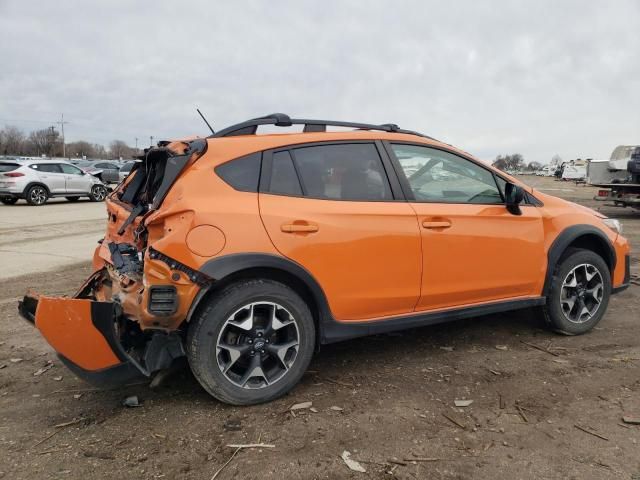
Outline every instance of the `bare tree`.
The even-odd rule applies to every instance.
[[[524,164],[524,159],[522,155],[518,153],[507,155],[498,155],[492,165],[502,170],[519,170],[523,168]]]
[[[21,155],[25,153],[25,135],[22,130],[14,126],[6,126],[0,133],[1,140],[0,141],[0,153],[4,155]]]
[[[535,171],[539,170],[542,166],[541,162],[533,161],[527,165],[527,170],[531,171]]]
[[[132,158],[135,153],[135,149],[128,146],[125,141],[119,140],[114,140],[110,143],[109,150],[110,154],[112,158]]]
[[[34,155],[43,155],[54,156],[61,151],[61,141],[59,137],[59,132],[53,127],[50,128],[33,131],[29,134],[27,141],[27,151]]]

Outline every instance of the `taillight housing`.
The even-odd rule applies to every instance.
[[[20,172],[10,172],[8,173],[4,173],[4,176],[9,177],[20,177],[24,176],[24,174]]]

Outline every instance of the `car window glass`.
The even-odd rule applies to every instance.
[[[278,152],[273,155],[272,165],[272,170],[269,191],[274,194],[297,195],[302,195],[301,187],[289,151]]]
[[[430,148],[411,145],[392,144],[393,150],[407,179],[416,201],[442,203],[503,204],[503,201],[492,172],[468,160],[453,154]]]
[[[313,198],[360,201],[393,200],[389,183],[376,147],[371,143],[355,143],[353,144],[339,144],[315,146],[299,148],[293,151],[294,162],[300,175],[305,195]]]
[[[20,164],[14,163],[0,163],[0,172],[7,172],[15,170],[21,166]]]
[[[81,169],[72,165],[66,164],[60,164],[61,170],[62,168],[63,173],[67,174],[82,175],[83,173]]]
[[[257,192],[260,172],[261,158],[261,153],[257,152],[228,162],[218,166],[215,170],[218,175],[227,183],[237,190],[253,192]]]
[[[48,173],[61,173],[61,170],[58,164],[34,164],[30,166],[30,167],[35,170]]]

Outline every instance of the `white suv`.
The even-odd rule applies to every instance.
[[[70,201],[76,201],[81,197],[88,197],[93,201],[103,201],[108,193],[107,187],[100,180],[68,162],[57,160],[43,160],[39,159],[25,160],[0,160],[0,201],[6,205],[13,205],[20,199],[24,199],[31,205],[43,205],[51,197],[64,197]]]

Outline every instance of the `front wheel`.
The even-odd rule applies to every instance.
[[[91,201],[95,202],[99,202],[104,201],[107,195],[107,190],[105,186],[103,185],[94,185],[92,188],[89,196]]]
[[[315,344],[315,327],[312,315],[307,305],[299,295],[286,285],[269,279],[245,280],[228,286],[208,300],[207,304],[193,320],[188,333],[187,346],[189,362],[194,375],[206,391],[219,400],[234,405],[248,405],[270,401],[283,395],[293,388],[301,378],[311,361]]]
[[[556,267],[552,281],[551,290],[547,299],[547,303],[543,308],[546,318],[552,328],[560,333],[571,335],[583,334],[591,330],[602,318],[606,311],[612,287],[610,274],[608,266],[599,255],[589,250],[571,248],[562,258]]]

